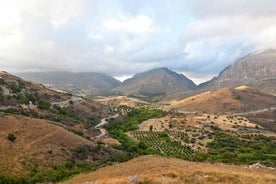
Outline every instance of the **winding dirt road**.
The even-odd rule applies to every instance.
[[[100,130],[101,134],[97,136],[96,137],[96,138],[100,138],[106,135],[107,134],[107,130],[101,127],[103,126],[109,123],[108,122],[107,120],[111,118],[115,118],[119,116],[119,114],[115,114],[117,115],[109,116],[111,117],[101,119],[101,121],[97,126],[96,124],[95,128]]]

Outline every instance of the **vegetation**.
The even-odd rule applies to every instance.
[[[258,162],[267,165],[276,167],[276,147],[275,138],[267,137],[263,135],[254,135],[254,138],[250,140],[242,140],[237,137],[220,132],[215,135],[214,141],[207,144],[207,146],[209,149],[207,156],[209,160],[214,161],[229,163],[242,164],[250,164]]]
[[[20,82],[18,82],[18,85],[16,82],[12,82],[8,84],[8,88],[11,89],[12,93],[16,93],[16,94],[21,92],[21,91],[24,87],[25,86],[24,83]]]
[[[142,141],[138,142],[132,138],[126,135],[125,132],[133,130],[137,130],[139,128],[138,125],[142,122],[149,119],[161,117],[165,115],[164,111],[153,108],[147,107],[135,107],[129,112],[127,118],[123,121],[119,123],[111,122],[110,123],[107,127],[107,129],[114,138],[120,141],[121,145],[119,147],[118,145],[114,146],[115,148],[123,150],[128,152],[128,155],[130,158],[135,156],[147,154],[153,154],[158,153],[153,149],[152,149],[149,145]]]
[[[185,145],[185,141],[188,136],[186,133],[179,131],[170,131],[166,130],[166,131],[159,132],[147,131],[133,131],[132,134],[137,140],[145,142],[147,146],[150,146],[160,154],[162,155],[169,156],[186,159],[190,159],[193,154],[191,147],[186,144]]]
[[[180,131],[170,131],[168,130],[159,132],[153,131],[151,127],[148,131],[137,131],[139,123],[148,119],[155,117],[160,117],[164,115],[164,112],[150,108],[141,107],[132,109],[128,114],[127,119],[119,123],[112,123],[106,127],[113,137],[117,139],[121,142],[121,146],[114,146],[117,148],[128,152],[129,156],[132,157],[145,154],[156,154],[173,157],[176,157],[190,160],[201,161],[207,160],[220,162],[240,164],[250,164],[258,162],[271,166],[276,166],[276,144],[274,138],[268,137],[261,135],[244,135],[240,138],[234,135],[226,134],[219,128],[213,125],[209,126],[214,133],[206,133],[205,137],[214,139],[206,145],[208,150],[207,152],[193,151],[191,147],[186,143],[199,144],[201,143],[197,141],[204,139],[203,135],[194,130],[187,129],[187,131],[193,131],[191,139],[186,132]],[[124,133],[130,130],[132,135],[135,139],[133,139]]]
[[[38,104],[38,108],[42,110],[49,110],[51,105],[48,101],[44,100],[39,100]]]
[[[129,95],[129,97],[133,97],[138,99],[152,103],[153,102],[157,102],[161,100],[166,94],[164,93],[138,93],[140,94],[135,94]]]
[[[18,94],[17,95],[17,99],[19,103],[24,104],[29,104],[30,100],[33,104],[35,104],[37,100],[35,96],[32,94],[28,93],[22,94],[24,93],[20,93]]]
[[[81,119],[75,115],[71,113],[65,108],[55,105],[54,108],[53,112],[59,115],[69,117],[69,118],[74,120],[81,121]]]
[[[14,142],[16,138],[17,137],[13,134],[12,133],[8,134],[8,139],[9,141]]]
[[[61,165],[50,168],[43,171],[39,171],[37,167],[38,166],[33,166],[29,175],[30,176],[20,177],[0,174],[0,184],[32,184],[44,182],[58,182],[67,179],[73,175],[79,174],[79,173],[95,169],[100,165],[104,164],[100,162],[98,162],[94,164],[86,164],[82,162],[74,163],[68,161],[62,167]]]

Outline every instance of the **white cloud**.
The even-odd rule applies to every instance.
[[[276,48],[276,26],[274,22],[276,21],[276,11],[275,15],[255,17],[242,15],[229,16],[224,12],[228,16],[219,16],[220,14],[216,16],[207,16],[201,19],[196,19],[188,24],[182,34],[181,39],[181,44],[185,55],[184,58],[183,68],[187,67],[189,71],[207,72],[216,74],[226,66],[231,64],[240,57],[252,51],[262,49]]]
[[[95,34],[91,33],[87,36],[91,39],[94,40],[103,40],[104,39],[102,35],[98,34]]]
[[[201,76],[195,76],[201,80],[202,75],[210,76],[216,74],[223,68],[248,52],[258,49],[276,47],[276,0],[258,0],[223,1],[219,0],[173,0],[134,1],[128,2],[121,0],[116,1],[102,0],[46,0],[42,1],[32,0],[0,0],[0,65],[3,69],[32,70],[62,70],[85,71],[96,71],[118,76],[129,75],[156,67],[166,66],[179,71],[192,73],[199,72]]]
[[[150,17],[143,15],[138,15],[138,16],[130,18],[129,17],[121,16],[117,19],[111,18],[113,19],[109,19],[104,22],[103,23],[103,27],[109,30],[119,32],[124,32],[136,35],[142,35],[155,32],[156,30]]]
[[[110,46],[106,46],[104,49],[104,53],[109,54],[113,53],[114,52],[114,48]]]

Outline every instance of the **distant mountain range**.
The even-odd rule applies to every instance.
[[[254,52],[237,60],[233,65],[227,67],[216,77],[211,80],[196,86],[193,81],[184,76],[166,68],[159,68],[137,74],[122,83],[114,78],[103,74],[92,72],[75,73],[69,72],[46,72],[24,73],[16,74],[25,79],[29,80],[53,87],[54,88],[67,90],[73,93],[92,95],[99,95],[108,94],[116,92],[123,93],[129,95],[144,95],[148,96],[161,95],[185,94],[182,96],[190,96],[204,91],[226,87],[235,87],[245,85],[253,87],[263,92],[275,95],[276,93],[276,50],[267,50],[260,52]]]
[[[81,94],[96,95],[100,95],[105,94],[110,92],[110,90],[120,85],[121,82],[112,77],[103,74],[92,72],[83,72],[79,73],[65,72],[61,72],[55,71],[57,72],[38,72],[26,73],[22,73],[16,74],[26,80],[31,80],[31,81],[43,84],[47,86],[59,89],[67,90],[73,93]]]

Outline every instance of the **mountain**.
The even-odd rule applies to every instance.
[[[168,107],[168,109],[173,110],[188,111],[210,113],[238,113],[251,111],[260,110],[267,108],[276,107],[276,96],[271,95],[263,93],[255,89],[245,86],[242,86],[234,88],[223,88],[198,94],[199,95],[192,96],[179,101],[172,101]]]
[[[196,85],[189,79],[183,75],[175,72],[166,68],[159,68],[137,74],[123,82],[120,86],[112,90],[122,92],[128,94],[135,94],[150,95],[148,96],[162,94],[174,93],[182,91],[192,90],[196,88]]]
[[[224,87],[234,87],[242,85],[246,85],[251,86],[260,90],[264,92],[276,95],[276,50],[268,50],[260,52],[254,52],[244,57],[237,60],[233,65],[226,68],[216,77],[209,81],[198,86],[201,89],[212,89]]]
[[[122,83],[114,78],[103,74],[91,72],[83,72],[79,73],[65,72],[33,72],[31,73],[24,73],[16,74],[19,76],[25,79],[25,80],[29,80],[49,86],[57,89],[61,89],[70,91],[70,92],[78,94],[97,95],[108,93],[109,93],[111,89],[116,87],[120,85]]]

